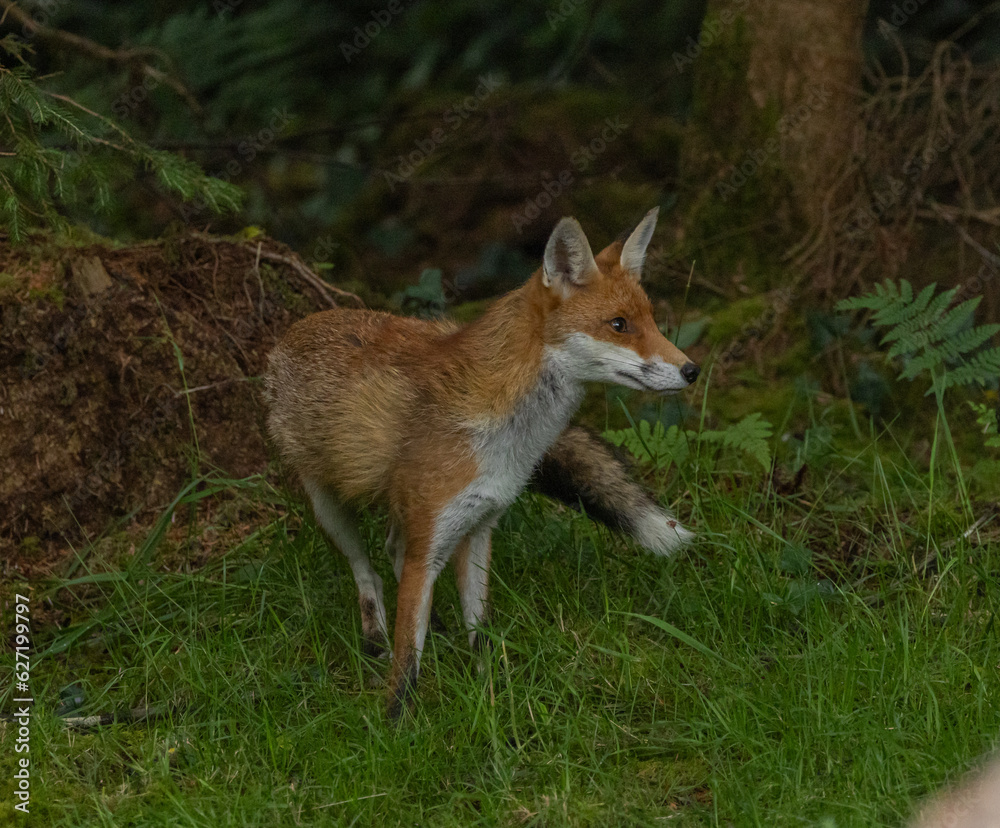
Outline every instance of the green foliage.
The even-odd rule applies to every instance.
[[[24,61],[24,45],[11,35],[0,39],[0,49],[22,64],[12,68],[0,67],[0,143],[5,148],[0,154],[0,221],[18,241],[31,226],[62,226],[66,223],[60,209],[78,203],[107,208],[114,187],[133,178],[137,166],[154,175],[161,186],[186,200],[197,200],[215,212],[237,209],[241,197],[239,190],[224,181],[206,176],[195,164],[174,154],[156,149],[134,139],[116,123],[86,108],[69,97],[51,92],[36,83],[34,70]]]
[[[664,72],[676,73],[673,55],[698,34],[703,8],[698,2],[637,7],[621,0],[597,5],[573,1],[548,5],[490,0],[475,4],[372,4],[356,0],[276,0],[262,4],[228,0],[182,0],[166,10],[153,4],[52,4],[50,24],[152,61],[188,90],[200,109],[182,105],[168,84],[136,76],[135,63],[96,65],[90,56],[59,48],[58,72],[47,84],[98,112],[111,111],[136,139],[180,145],[204,167],[247,189],[246,212],[240,221],[265,224],[270,232],[302,250],[332,229],[347,236],[400,209],[399,202],[381,203],[378,172],[441,126],[444,111],[465,103],[487,75],[513,90],[521,86],[533,98],[552,101],[564,128],[542,132],[546,147],[574,149],[562,136],[578,124],[581,140],[591,141],[590,128],[632,107],[652,80],[648,55],[655,55]],[[138,186],[113,201],[100,229],[107,235],[140,238],[161,232],[163,218],[134,208],[151,200]],[[433,156],[448,174],[494,177],[490,155],[482,152],[477,127],[463,127],[461,136]],[[642,124],[628,139],[644,144],[636,159],[665,171],[635,176],[643,181],[667,177],[677,151],[664,129]],[[691,74],[687,71],[667,85],[655,80],[655,108],[666,115],[683,113]],[[499,123],[504,144],[535,124],[515,105]],[[629,194],[647,210],[649,197],[611,176],[606,186]],[[610,102],[574,108],[565,101],[584,91]],[[529,151],[515,162],[536,173],[540,160]],[[606,198],[598,188],[578,187],[574,198]],[[420,232],[424,242],[441,230],[441,211],[433,210],[432,233]],[[465,124],[478,124],[486,109],[473,98],[475,111]],[[593,67],[615,65],[614,86]],[[478,207],[469,213],[469,228],[484,221]],[[640,208],[629,201],[629,217]],[[275,117],[285,126],[271,129]]]
[[[443,286],[442,271],[436,268],[427,268],[421,272],[418,284],[408,286],[398,297],[399,303],[403,310],[424,317],[441,315],[446,309],[448,302]]]
[[[748,338],[748,332],[756,328],[767,311],[768,305],[764,296],[754,296],[731,302],[712,314],[707,332],[709,344],[727,346],[734,340]]]
[[[617,446],[623,446],[639,459],[651,463],[658,468],[664,468],[671,464],[681,464],[689,457],[693,446],[700,442],[719,445],[736,453],[742,453],[759,463],[767,471],[771,466],[771,453],[768,441],[772,435],[772,425],[756,412],[748,415],[738,422],[722,430],[682,430],[676,425],[666,428],[660,421],[651,426],[648,420],[641,420],[636,427],[606,432],[604,436]]]
[[[617,446],[623,446],[641,461],[649,463],[660,469],[672,463],[681,464],[690,456],[690,441],[693,432],[684,431],[675,425],[665,428],[662,422],[657,422],[652,427],[648,420],[641,420],[636,426],[620,430],[606,431],[603,436]]]
[[[969,401],[969,405],[976,414],[977,422],[982,427],[982,432],[986,437],[984,445],[988,447],[1000,448],[1000,435],[998,431],[1000,427],[1000,405],[995,410],[984,403],[977,403]]]
[[[756,412],[748,415],[738,422],[722,430],[710,430],[700,432],[699,439],[705,442],[718,443],[735,451],[743,452],[761,464],[766,471],[771,466],[771,454],[768,442],[772,435],[772,425],[762,418],[761,414]]]
[[[837,306],[838,310],[867,309],[873,311],[872,320],[876,326],[889,329],[882,340],[882,345],[890,345],[886,360],[903,357],[904,364],[898,378],[911,380],[926,371],[932,376],[932,384],[927,393],[960,384],[994,383],[1000,373],[1000,347],[983,347],[1000,329],[1000,324],[973,326],[973,314],[982,297],[974,297],[951,307],[959,288],[953,288],[935,296],[936,284],[927,285],[916,297],[909,282],[904,279],[897,285],[890,281],[877,285],[874,293],[841,301]]]
[[[664,325],[661,329],[673,342],[682,351],[696,344],[701,337],[705,330],[711,320],[707,317],[702,317],[689,321],[683,322],[673,331],[669,331]]]
[[[355,586],[348,566],[297,501],[280,510],[264,479],[197,481],[179,493],[144,543],[125,535],[80,553],[69,572],[33,593],[39,604],[51,596],[67,618],[34,620],[32,765],[46,793],[31,800],[35,820],[47,825],[237,826],[287,823],[291,813],[304,825],[541,825],[559,827],[638,825],[904,825],[929,794],[994,750],[1000,721],[1000,641],[993,618],[1000,599],[1000,546],[994,521],[967,537],[956,531],[953,509],[930,521],[916,516],[950,490],[931,492],[892,434],[860,448],[812,420],[811,472],[793,495],[704,473],[657,495],[676,504],[684,524],[698,529],[699,542],[667,559],[641,554],[581,516],[529,495],[518,500],[494,531],[490,625],[480,633],[493,644],[474,654],[468,646],[454,578],[439,578],[433,603],[447,628],[427,634],[414,713],[398,723],[385,720],[382,686],[388,664],[363,654]],[[65,717],[111,714],[137,707],[160,713],[152,724],[122,721],[84,730],[67,727]],[[385,520],[367,513],[361,532],[372,552],[384,543]],[[386,555],[372,555],[392,604],[394,578]],[[210,502],[211,532],[180,519]],[[234,516],[237,534],[212,541],[224,515]],[[15,753],[0,750],[0,777],[13,778]],[[0,824],[18,824],[9,799],[0,801]],[[938,566],[925,574],[925,531]],[[0,706],[10,710],[13,688],[0,688]]]

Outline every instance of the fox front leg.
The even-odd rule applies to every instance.
[[[406,555],[406,539],[398,521],[390,515],[389,520],[389,526],[385,539],[385,553],[392,562],[392,571],[396,578],[397,587],[403,578],[403,560]],[[448,627],[432,601],[431,606],[431,630],[437,633],[448,633]]]
[[[485,639],[477,634],[477,628],[482,625],[488,613],[488,584],[491,553],[491,539],[492,525],[488,525],[475,530],[460,543],[453,560],[462,609],[463,619],[469,638],[470,647],[484,647]]]
[[[434,582],[447,560],[447,556],[431,554],[431,540],[407,532],[406,550],[398,591],[392,665],[388,685],[388,714],[391,719],[399,718],[416,686],[420,661],[428,629]]]
[[[490,532],[500,512],[475,491],[465,490],[437,509],[413,508],[407,516],[405,531],[406,544],[397,600],[393,663],[389,681],[389,716],[395,718],[400,715],[416,683],[430,617],[434,581],[460,544],[466,545],[465,588],[460,584],[464,613],[475,623],[481,619],[485,604],[486,574],[488,570]],[[434,514],[434,519],[427,520],[426,514]]]

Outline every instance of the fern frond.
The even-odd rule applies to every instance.
[[[771,452],[768,442],[772,435],[772,425],[764,419],[758,411],[746,416],[739,422],[721,431],[704,431],[701,435],[702,440],[710,442],[720,442],[725,446],[747,454],[759,462],[767,471],[771,465]]]
[[[955,362],[960,360],[969,353],[973,353],[1000,331],[1000,324],[992,323],[980,326],[971,327],[942,339],[939,345],[939,350],[947,362]]]
[[[692,430],[682,430],[676,425],[666,429],[660,421],[651,426],[648,420],[640,421],[635,428],[604,432],[604,436],[616,446],[623,446],[641,461],[652,463],[657,468],[662,469],[672,463],[681,464],[689,457],[692,446],[699,442],[719,444],[724,448],[745,454],[762,465],[766,471],[771,468],[771,454],[769,442],[773,432],[772,425],[758,413],[752,413],[739,422],[720,430],[705,430],[700,433]]]
[[[983,383],[994,381],[1000,373],[1000,348],[984,347],[1000,330],[1000,325],[973,326],[974,314],[982,297],[968,299],[951,307],[959,289],[953,288],[935,295],[936,284],[928,285],[914,297],[910,283],[902,279],[898,287],[890,281],[876,286],[874,293],[840,302],[836,307],[840,310],[863,309],[872,310],[872,322],[879,327],[888,328],[881,341],[883,345],[890,345],[886,357],[889,361],[901,357],[906,358],[898,378],[912,380],[926,371],[942,389],[958,384]]]
[[[944,377],[944,387],[977,383],[982,384],[996,380],[1000,375],[1000,347],[983,351],[970,358],[962,365],[955,369],[947,371]]]
[[[955,291],[947,291],[938,298],[946,300],[940,308],[941,301],[929,302],[936,284],[931,284],[924,289],[910,305],[898,302],[874,313],[873,320],[878,326],[890,328],[883,338],[883,344],[894,341],[904,341],[927,326],[929,320],[935,319],[948,304]]]
[[[901,299],[905,302],[912,301],[911,285],[903,279],[903,284],[905,288],[902,296],[899,289],[892,281],[875,285],[875,294],[869,294],[858,297],[853,297],[840,301],[836,307],[840,310],[851,310],[868,309],[877,310],[887,306],[893,300]]]
[[[993,448],[1000,448],[1000,414],[996,408],[985,404],[968,401],[968,405],[975,413],[982,432],[985,436],[984,445]]]

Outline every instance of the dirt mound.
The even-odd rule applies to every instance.
[[[120,517],[144,521],[167,505],[199,462],[240,477],[263,469],[267,459],[258,381],[269,349],[295,319],[331,303],[329,293],[289,250],[270,240],[236,241],[189,235],[119,250],[101,246],[58,248],[48,243],[15,249],[0,241],[0,490],[0,571],[6,577],[39,575]]]

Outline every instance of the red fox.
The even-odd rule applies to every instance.
[[[575,470],[577,485],[601,467],[595,459],[610,454],[592,439],[573,430],[563,435],[589,381],[603,381],[663,394],[677,392],[696,380],[700,369],[662,335],[654,322],[651,303],[638,282],[657,217],[654,207],[625,241],[612,243],[595,258],[577,220],[563,217],[547,241],[542,266],[524,285],[499,299],[480,319],[462,328],[451,322],[398,317],[384,312],[335,309],[314,314],[294,324],[270,356],[266,379],[269,430],[283,458],[301,478],[320,525],[349,560],[359,591],[363,634],[370,647],[389,642],[382,583],[370,563],[357,528],[355,508],[378,501],[388,504],[391,528],[389,541],[399,585],[389,689],[389,715],[398,717],[416,680],[430,615],[433,583],[448,561],[453,559],[470,645],[485,614],[492,526],[532,478],[558,496],[567,494],[550,475]],[[634,488],[605,500],[590,498],[611,519],[657,551],[668,552],[691,535],[656,506],[635,501]],[[576,487],[588,507],[586,485]],[[543,459],[554,447],[547,472]],[[608,492],[597,483],[591,491]]]

